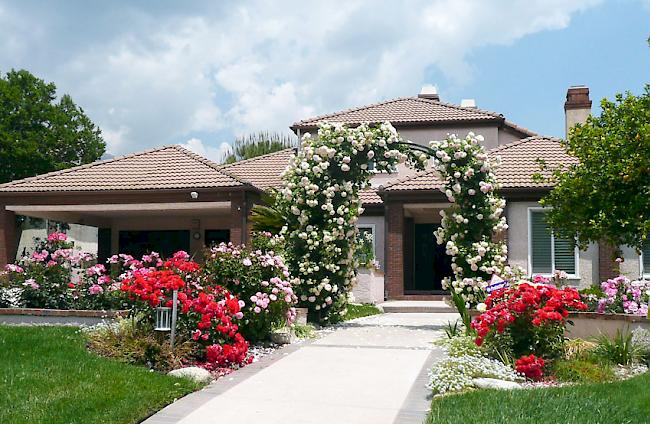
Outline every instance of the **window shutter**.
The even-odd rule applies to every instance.
[[[576,260],[575,249],[569,240],[556,238],[555,237],[554,243],[555,269],[563,271],[571,275],[576,275]]]
[[[544,220],[544,212],[540,211],[530,211],[530,217],[531,221],[530,225],[531,231],[531,268],[532,274],[550,274],[552,271],[552,251],[551,247],[552,239],[551,233],[547,225]]]
[[[643,271],[644,274],[650,274],[650,241],[645,241],[642,246]]]

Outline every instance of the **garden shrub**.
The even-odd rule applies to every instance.
[[[152,332],[149,326],[140,325],[135,317],[131,319],[119,319],[111,323],[104,323],[96,326],[82,328],[88,340],[88,349],[102,356],[111,358],[130,364],[146,366],[151,369],[164,372],[184,366],[189,358],[195,357],[196,344],[189,340],[177,339],[172,351],[167,333]]]
[[[590,341],[581,339],[569,339],[565,341],[565,346],[564,359],[569,360],[574,360],[587,359],[593,356],[593,352],[598,343]]]
[[[604,334],[597,338],[597,345],[594,350],[594,354],[598,357],[610,361],[615,364],[626,365],[631,365],[636,364],[642,361],[644,352],[642,345],[636,343],[631,332],[625,331],[617,330],[615,336],[611,338]]]
[[[529,283],[522,283],[512,288],[499,289],[491,293],[485,301],[487,310],[472,322],[472,327],[477,331],[476,344],[480,346],[484,344],[487,350],[493,352],[509,352],[516,359],[526,354],[546,359],[560,358],[564,353],[564,333],[568,315],[570,310],[584,310],[587,306],[580,301],[580,295],[575,289],[567,287],[560,289],[550,285],[533,285]]]
[[[650,366],[650,331],[646,329],[641,328],[637,328],[632,331],[632,340],[634,344],[638,346],[643,360],[647,366]]]
[[[597,362],[585,359],[574,359],[570,360],[558,360],[553,363],[553,374],[557,380],[565,382],[586,383],[602,383],[611,381],[615,379],[615,375],[611,366],[605,362]]]
[[[195,360],[204,362],[205,368],[214,368],[232,364],[237,365],[247,361],[248,343],[239,332],[238,322],[244,317],[241,311],[244,302],[239,300],[223,287],[216,285],[207,285],[200,272],[198,264],[189,260],[189,256],[186,252],[178,251],[170,259],[163,261],[155,254],[143,256],[142,262],[127,255],[115,256],[108,261],[122,265],[124,272],[121,276],[121,290],[126,293],[131,304],[131,314],[138,317],[148,331],[152,331],[155,320],[156,307],[161,306],[171,307],[173,291],[178,290],[179,307],[177,325],[177,333],[181,340],[185,339],[194,341],[197,347]]]
[[[301,147],[291,160],[283,176],[283,187],[278,194],[275,204],[280,215],[286,217],[286,226],[283,231],[286,241],[287,263],[296,281],[294,288],[302,306],[308,307],[311,318],[323,323],[339,321],[345,313],[348,295],[356,280],[356,269],[354,255],[357,244],[356,237],[358,231],[355,225],[362,211],[359,193],[369,182],[375,171],[392,172],[399,163],[406,162],[421,170],[427,156],[423,154],[416,155],[407,145],[399,144],[401,140],[393,126],[389,123],[372,126],[362,124],[354,128],[335,124],[320,124],[317,137],[313,137],[308,133],[302,138]]]
[[[47,239],[38,242],[31,256],[24,257],[14,264],[5,265],[5,276],[10,282],[9,289],[14,291],[8,295],[4,289],[3,302],[9,306],[36,308],[69,309],[112,309],[120,306],[119,285],[114,285],[103,264],[94,264],[97,260],[92,254],[73,249],[73,244],[67,241],[67,235],[56,232],[48,235]]]
[[[448,355],[452,357],[469,356],[485,356],[485,351],[482,347],[477,345],[473,337],[464,335],[459,335],[449,338],[440,340],[438,344],[444,347]]]
[[[290,274],[282,259],[272,251],[250,250],[242,246],[236,246],[231,243],[221,245],[211,248],[207,254],[204,268],[203,285],[218,284],[238,295],[244,304],[242,308],[243,316],[240,322],[240,331],[249,341],[256,341],[266,339],[272,330],[281,327],[292,324],[296,317],[295,306],[298,300],[289,281]]]
[[[650,299],[650,281],[642,280],[631,280],[622,275],[601,283],[599,287],[593,287],[579,291],[588,307],[590,311],[595,311],[599,313],[622,313],[643,316],[648,315],[648,302]]]

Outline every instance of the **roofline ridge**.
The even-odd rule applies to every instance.
[[[431,169],[417,172],[413,175],[407,176],[391,181],[384,185],[381,185],[377,191],[384,191],[395,185],[412,180],[413,179],[430,174],[436,172],[435,168]]]
[[[1,184],[0,185],[0,189],[27,182],[35,181],[44,178],[64,174],[78,170],[91,168],[103,164],[115,162],[133,157],[139,156],[145,154],[163,150],[173,147],[175,145],[164,145],[159,147],[153,148],[138,152],[131,153],[107,159],[94,161],[89,163],[54,171],[51,171],[46,173],[11,181]]]
[[[504,124],[505,125],[515,130],[523,133],[528,134],[529,137],[535,136],[539,136],[539,134],[525,127],[519,125],[507,119],[505,119]]]
[[[544,139],[556,142],[560,142],[561,138],[550,136],[544,136],[537,135],[524,138],[508,143],[498,146],[487,151],[488,154],[491,154],[500,152],[527,142],[529,142],[535,139]]]
[[[432,104],[436,104],[455,109],[465,111],[476,112],[484,114],[500,120],[504,120],[505,122],[505,117],[501,114],[484,109],[479,108],[475,107],[470,108],[442,101],[418,97],[410,97],[413,99],[418,101]]]
[[[258,190],[260,189],[249,182],[221,169],[218,169],[221,167],[213,161],[186,148],[178,144],[169,146],[174,148],[178,151],[199,162],[205,165],[243,185],[253,187]]]
[[[241,160],[231,163],[218,165],[220,169],[226,168],[241,164],[248,163],[267,158],[270,156],[277,155],[281,153],[285,152],[289,150],[296,150],[297,146],[295,147],[291,147],[280,150],[262,155],[246,159]]]
[[[355,112],[373,107],[380,106],[402,100],[413,99],[413,97],[407,97],[400,97],[377,102],[367,105],[349,108],[327,114],[318,115],[310,118],[301,120],[293,123],[291,127],[292,128],[307,124],[315,124],[314,121],[318,121],[333,117],[339,115],[347,113]]]

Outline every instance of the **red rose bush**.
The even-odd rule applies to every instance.
[[[476,344],[480,346],[485,345],[487,351],[498,357],[520,358],[524,355],[533,355],[540,358],[554,359],[560,356],[564,349],[564,334],[567,316],[571,310],[584,310],[588,307],[581,301],[578,291],[570,287],[560,288],[551,285],[523,282],[511,288],[500,289],[491,293],[485,301],[487,310],[472,321],[471,327],[477,332]],[[526,365],[527,360],[522,361],[522,366]]]

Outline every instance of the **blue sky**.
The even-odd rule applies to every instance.
[[[102,129],[110,154],[121,154],[177,142],[217,161],[236,135],[265,130],[288,131],[289,124],[302,118],[386,99],[417,94],[423,84],[436,84],[444,101],[458,103],[463,98],[475,98],[479,107],[504,114],[509,120],[543,134],[563,136],[563,103],[568,85],[588,84],[596,111],[600,99],[628,89],[638,94],[650,79],[650,49],[645,41],[650,34],[650,0],[510,0],[412,0],[404,2],[369,0],[323,1],[267,0],[167,2],[0,1],[0,73],[13,68],[26,68],[70,95]]]

